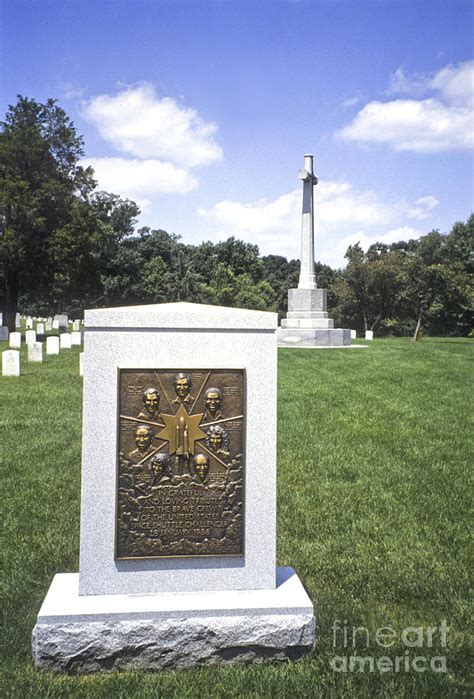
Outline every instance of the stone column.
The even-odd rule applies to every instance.
[[[316,289],[316,283],[314,261],[314,198],[313,189],[315,184],[317,184],[317,179],[313,173],[313,155],[304,155],[304,168],[299,171],[299,176],[303,183],[303,201],[302,218],[301,241],[301,261],[300,274],[298,286],[299,289]]]

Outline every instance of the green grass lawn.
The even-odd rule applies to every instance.
[[[46,356],[43,365],[28,364],[23,347],[21,378],[0,378],[0,460],[2,471],[2,634],[0,696],[13,697],[344,697],[436,697],[473,696],[468,677],[470,663],[469,610],[470,577],[469,536],[473,457],[469,429],[472,412],[472,340],[430,338],[413,345],[408,339],[375,340],[367,349],[331,350],[282,349],[279,354],[278,508],[277,550],[278,564],[294,566],[314,602],[319,634],[316,652],[299,661],[280,665],[261,665],[154,673],[117,673],[78,677],[36,673],[32,667],[30,637],[37,613],[55,572],[78,571],[80,488],[82,382],[78,375],[79,347],[64,351],[58,356]],[[401,659],[398,672],[374,670],[344,672],[344,659],[352,655]],[[400,637],[407,626],[424,628],[423,647],[408,647]],[[447,647],[442,647],[440,632],[433,632],[432,648],[427,645],[426,628],[439,626],[443,619],[448,624]],[[396,631],[389,648],[378,645],[375,633],[384,626]],[[431,670],[430,662],[443,669],[436,657],[445,658],[446,672]],[[426,670],[417,672],[410,663],[421,656],[418,666]],[[352,637],[353,627],[365,627],[357,632],[354,646]],[[332,627],[336,622],[341,629],[334,637]],[[407,640],[418,639],[413,631]]]

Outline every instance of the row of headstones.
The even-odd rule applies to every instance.
[[[365,340],[373,340],[373,331],[369,330],[368,329],[365,333]],[[351,330],[351,339],[355,339],[357,338],[357,334],[356,330]]]
[[[20,332],[13,332],[4,339],[9,339],[10,349],[2,352],[2,376],[20,376],[20,354],[19,349],[21,348],[22,336]],[[59,335],[50,336],[46,337],[46,354],[51,355],[58,355],[61,349],[68,349],[74,346],[82,346],[82,334],[80,330],[75,330],[71,333],[64,332]],[[25,342],[27,347],[28,357],[28,362],[37,362],[41,363],[43,360],[43,343],[36,341],[37,330],[26,330],[25,335]],[[83,352],[80,355],[80,375],[82,375]],[[42,334],[43,327],[38,329],[38,334]]]
[[[67,349],[73,346],[82,344],[82,333],[79,331],[74,331],[71,333],[61,333],[60,335],[48,336],[46,339],[46,354],[59,354],[59,349]],[[20,332],[11,332],[9,338],[9,344],[11,349],[20,349],[22,340],[22,336]],[[33,344],[42,346],[42,342],[37,342],[37,332],[34,330],[27,330],[25,333],[25,342],[28,347]]]
[[[20,354],[19,350],[11,349],[2,352],[2,376],[20,376]],[[35,343],[28,344],[28,362],[43,362],[43,343]],[[57,340],[57,345],[53,346],[55,351],[48,352],[48,346],[47,349],[47,354],[59,354],[59,338],[48,338],[48,340]],[[79,372],[80,376],[83,376],[83,351],[79,355]]]
[[[62,328],[66,330],[69,324],[71,327],[72,333],[80,332],[81,324],[81,320],[67,321],[67,316],[55,316],[55,318],[42,319],[32,318],[30,317],[26,318],[26,333],[33,332],[33,327],[34,321],[40,321],[36,323],[36,333],[39,335],[43,335],[48,332]],[[10,334],[7,326],[2,325],[3,318],[0,312],[0,341],[8,341]],[[16,328],[21,327],[21,321],[18,313],[17,315]]]
[[[72,325],[72,331],[76,331],[80,330],[80,326],[83,321],[77,320],[68,320],[67,316],[63,315],[58,315],[53,318],[38,318],[29,316],[25,318],[25,323],[26,329],[33,329],[35,322],[37,323],[37,330],[39,333],[38,326],[43,327],[43,333],[46,329],[46,332],[53,330],[62,328],[65,329]],[[16,327],[21,327],[21,317],[16,319]]]

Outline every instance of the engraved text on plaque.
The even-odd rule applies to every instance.
[[[118,495],[117,500],[116,555],[118,559],[178,556],[204,556],[243,555],[243,468],[245,413],[244,371],[236,369],[223,370],[174,368],[170,369],[119,369]]]

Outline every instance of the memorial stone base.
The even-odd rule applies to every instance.
[[[278,346],[300,347],[325,346],[330,347],[351,346],[351,329],[335,329],[333,320],[328,317],[327,308],[327,289],[310,289],[298,288],[288,290],[288,310],[287,317],[281,321],[281,326],[277,331]]]
[[[136,595],[126,594],[79,596],[79,574],[56,574],[38,616],[32,639],[33,657],[36,669],[81,674],[118,669],[131,670],[156,670],[207,665],[287,660],[298,658],[315,646],[315,621],[312,603],[293,568],[277,568],[277,587],[269,590],[239,590],[215,592],[169,593]]]

